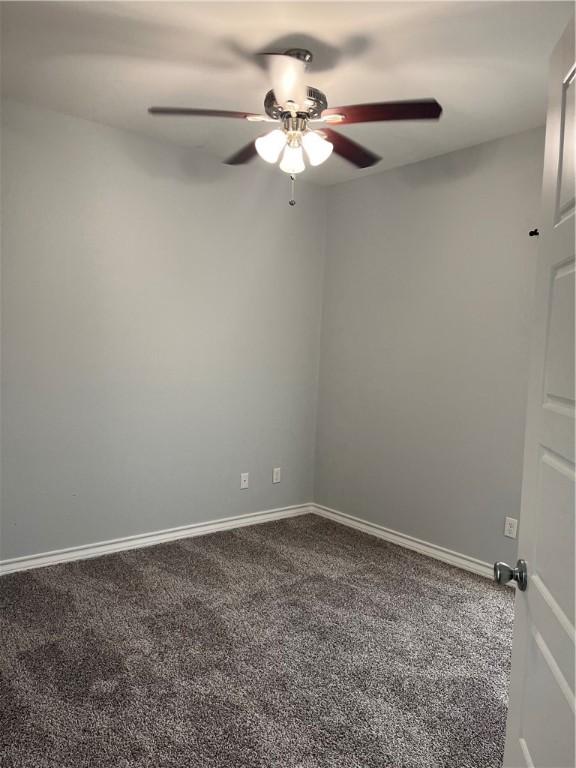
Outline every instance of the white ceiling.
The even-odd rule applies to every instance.
[[[264,73],[255,63],[251,53],[304,45],[316,54],[307,82],[326,92],[330,106],[383,100],[434,97],[445,107],[439,122],[354,125],[338,129],[383,156],[377,168],[361,172],[335,156],[320,168],[307,171],[308,178],[327,185],[451,151],[543,124],[545,113],[547,59],[574,7],[571,2],[263,2],[259,3],[123,2],[2,2],[2,89],[5,96],[185,145],[200,147],[218,162],[263,131],[261,125],[226,119],[152,117],[146,113],[149,105],[191,106],[262,112],[262,100],[269,86]]]

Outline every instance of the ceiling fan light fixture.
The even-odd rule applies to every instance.
[[[442,113],[442,106],[434,99],[428,98],[412,100],[376,102],[329,108],[326,95],[317,88],[306,84],[306,66],[312,59],[312,53],[306,49],[292,48],[281,53],[275,52],[257,54],[266,65],[272,87],[265,95],[263,113],[187,107],[150,107],[148,111],[153,115],[232,118],[258,122],[276,123],[277,128],[267,135],[249,142],[223,161],[230,166],[246,164],[257,156],[271,164],[279,163],[280,169],[290,175],[304,172],[307,160],[311,166],[318,166],[327,160],[333,152],[357,168],[369,168],[381,161],[380,157],[347,136],[332,129],[332,125],[343,124],[416,120],[437,120]]]
[[[302,144],[308,157],[309,161],[312,166],[318,166],[327,160],[330,156],[333,150],[333,144],[318,133],[313,131],[307,131],[302,138]]]
[[[275,129],[264,136],[258,138],[255,142],[255,146],[259,156],[265,161],[272,164],[277,162],[279,157],[287,142],[287,137],[285,132],[279,129]]]
[[[294,146],[288,144],[285,149],[279,166],[282,171],[289,174],[296,174],[305,170],[305,165],[302,147],[300,145]]]

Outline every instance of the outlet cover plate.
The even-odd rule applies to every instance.
[[[510,517],[505,517],[504,535],[510,538],[516,538],[517,534],[518,520]]]

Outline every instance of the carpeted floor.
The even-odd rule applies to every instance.
[[[0,581],[0,765],[4,768],[356,768],[496,768],[502,761],[513,613],[512,590],[494,587],[491,582],[314,516],[306,516],[3,577]]]

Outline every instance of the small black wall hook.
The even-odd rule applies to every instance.
[[[529,231],[529,235],[530,237],[539,236],[539,231],[536,227],[535,229]]]

